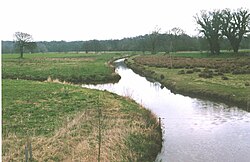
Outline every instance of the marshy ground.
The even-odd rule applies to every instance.
[[[232,103],[247,109],[249,105],[250,97],[250,57],[247,53],[239,54],[234,54],[226,53],[216,56],[212,56],[205,53],[176,53],[169,55],[163,55],[163,54],[134,57],[133,59],[129,59],[127,63],[135,70],[142,74],[160,81],[164,85],[172,90],[172,91],[184,94],[214,99],[217,100],[228,103]]]

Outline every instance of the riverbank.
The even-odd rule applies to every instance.
[[[38,80],[39,76],[46,78],[48,73],[54,74],[51,79],[75,76],[71,74],[76,74],[76,78],[81,75],[88,76],[96,74],[95,80],[90,83],[104,82],[108,80],[102,80],[98,77],[112,74],[114,70],[108,61],[122,55],[107,54],[107,56],[95,54],[72,54],[74,55],[66,54],[46,54],[36,60],[32,54],[23,60],[20,60],[8,55],[3,57],[3,70],[4,78],[2,84],[3,95],[2,99],[2,125],[3,133],[2,144],[3,148],[2,157],[3,161],[25,161],[25,154],[32,155],[33,161],[98,161],[100,156],[100,161],[154,161],[161,149],[162,141],[162,135],[161,128],[156,117],[152,113],[128,98],[121,97],[112,93],[82,88],[76,85],[63,84],[26,80],[22,80],[20,76],[31,76],[31,79]],[[15,80],[8,78],[8,74],[15,76]],[[95,60],[88,60],[93,56]],[[65,81],[63,78],[58,81]],[[79,75],[75,72],[81,72]],[[97,61],[102,58],[102,61]]]
[[[68,53],[48,53],[46,54],[25,54],[24,59],[20,59],[18,54],[7,54],[3,55],[2,68],[2,79],[20,79],[29,80],[44,81],[49,78],[53,80],[58,80],[62,82],[68,82],[76,84],[87,83],[104,83],[117,82],[121,77],[115,73],[114,68],[110,62],[110,61],[120,57],[125,56],[125,54],[119,53],[104,53],[106,54],[97,53],[99,54],[93,53],[86,54],[82,53],[77,54],[75,53],[72,54]]]
[[[100,154],[101,161],[153,161],[157,155],[161,148],[161,130],[156,118],[151,112],[138,105],[130,99],[126,99],[110,93],[80,88],[81,87],[52,83],[46,83],[22,80],[3,80],[3,108],[2,112],[3,116],[3,142],[3,161],[23,161],[25,153],[25,145],[27,140],[31,140],[33,159],[39,161],[48,161],[46,160],[61,161],[68,160],[73,161],[77,160],[84,161],[97,161],[98,151],[98,144],[100,144],[101,153]]]
[[[148,55],[146,56],[139,56],[131,58],[126,61],[127,65],[135,71],[140,74],[153,79],[160,82],[174,93],[181,93],[181,94],[204,99],[208,99],[238,106],[248,111],[250,111],[249,103],[250,99],[250,89],[249,82],[250,78],[249,71],[250,73],[249,66],[250,58],[249,56],[229,58],[226,59],[222,57],[220,58],[209,58],[205,55],[203,58],[183,57],[175,57],[167,55]]]

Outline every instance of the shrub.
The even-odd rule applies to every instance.
[[[211,73],[205,72],[200,73],[198,76],[204,78],[213,78],[213,74]]]
[[[187,70],[186,74],[191,74],[195,72],[192,70]]]
[[[160,75],[161,80],[163,80],[165,78],[163,74]]]
[[[242,73],[241,69],[236,69],[231,73],[234,74],[242,74]]]
[[[225,76],[220,77],[223,79],[221,80],[229,80],[229,78]]]
[[[184,70],[180,70],[179,72],[178,70],[178,74],[185,74],[185,71]]]

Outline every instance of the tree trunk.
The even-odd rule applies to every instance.
[[[210,40],[208,40],[211,53],[211,54],[215,54],[214,42]]]
[[[24,47],[22,45],[20,48],[20,58],[23,58]]]
[[[151,54],[156,54],[155,48],[155,44],[152,44],[152,49]]]
[[[215,45],[215,52],[218,56],[220,53],[220,46],[218,42],[216,40]]]
[[[238,53],[238,48],[233,48],[234,53]]]
[[[235,42],[237,43],[232,44],[233,50],[235,53],[238,53],[239,45],[239,43]]]

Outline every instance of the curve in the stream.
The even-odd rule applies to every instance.
[[[160,83],[156,82],[149,82],[146,78],[136,74],[124,64],[124,59],[116,60],[116,72],[122,77],[118,83],[110,84],[88,85],[83,85],[83,87],[102,90],[106,90],[122,96],[126,96],[130,97],[140,104],[149,109],[158,116],[162,118],[163,136],[163,147],[156,160],[156,161],[183,162],[212,162],[233,162],[237,161],[242,162],[250,162],[250,113],[247,112],[236,107],[230,107],[224,104],[201,100],[171,93],[168,89],[161,87]]]

